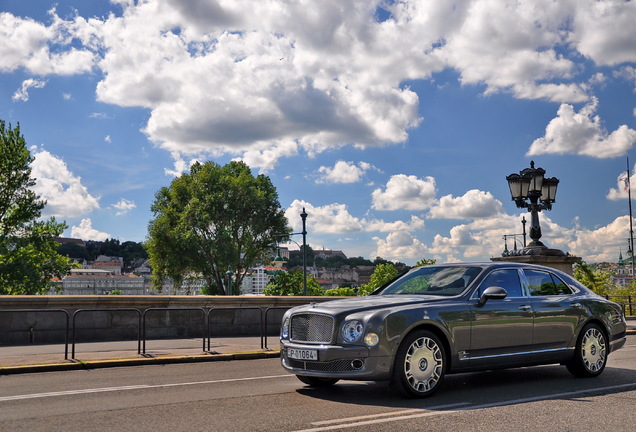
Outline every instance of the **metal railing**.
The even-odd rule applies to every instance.
[[[277,309],[288,309],[292,307],[269,307],[264,310],[260,306],[253,307],[220,307],[204,308],[200,307],[186,308],[147,308],[143,310],[138,308],[115,308],[77,309],[72,314],[64,309],[0,309],[0,313],[63,313],[66,318],[64,330],[65,337],[64,344],[65,350],[64,359],[68,361],[69,344],[71,345],[71,360],[75,360],[76,349],[77,317],[82,314],[89,313],[102,313],[125,312],[136,313],[138,318],[136,327],[137,335],[137,354],[145,355],[147,338],[146,327],[146,321],[148,313],[160,311],[170,312],[198,311],[202,312],[203,321],[200,321],[202,330],[202,352],[210,352],[211,346],[211,330],[210,319],[215,312],[224,311],[254,310],[258,312],[258,330],[261,349],[270,350],[267,346],[267,318],[270,311]],[[69,334],[71,334],[70,343],[69,342]]]

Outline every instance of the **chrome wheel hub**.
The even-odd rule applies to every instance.
[[[420,392],[425,392],[431,390],[438,383],[441,378],[443,369],[443,356],[440,348],[432,338],[423,337],[414,341],[407,350],[404,366],[404,370],[407,381],[414,390]]]
[[[590,328],[583,336],[581,347],[581,355],[584,365],[589,371],[594,372],[601,370],[605,363],[606,359],[606,351],[604,337],[602,333],[597,328]]]

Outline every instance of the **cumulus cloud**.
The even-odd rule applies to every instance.
[[[136,208],[135,202],[125,199],[122,198],[120,201],[112,205],[113,208],[117,209],[116,216],[124,215],[135,208]]]
[[[372,256],[388,257],[392,260],[397,260],[401,261],[405,260],[414,261],[428,257],[429,251],[425,244],[420,241],[407,231],[398,231],[388,234],[386,238],[374,237],[373,239],[376,243],[377,248],[372,254]]]
[[[618,200],[628,199],[629,195],[629,189],[634,187],[631,185],[636,185],[636,172],[632,168],[631,175],[628,180],[627,170],[623,172],[618,175],[616,180],[617,186],[616,188],[610,188],[610,189],[606,197],[611,200],[617,201]]]
[[[48,202],[43,211],[43,216],[78,217],[89,213],[94,210],[99,209],[99,199],[90,194],[87,189],[81,182],[81,178],[74,175],[68,168],[65,162],[61,159],[44,150],[39,151],[32,149],[34,160],[31,165],[32,175],[36,182],[33,188],[34,192]]]
[[[577,113],[573,106],[568,104],[562,104],[558,110],[556,118],[552,119],[546,128],[545,136],[537,139],[531,144],[527,156],[546,154],[573,154],[589,156],[597,158],[610,158],[625,155],[632,147],[636,139],[636,131],[624,125],[609,134],[602,125],[600,117],[596,114],[598,100],[594,98]]]
[[[353,162],[343,161],[341,160],[336,162],[333,168],[331,167],[322,166],[318,169],[318,173],[322,176],[316,180],[316,183],[355,183],[359,182],[367,171],[374,168],[372,165],[365,162],[361,162],[357,165]]]
[[[440,198],[438,202],[430,209],[429,216],[435,219],[474,219],[492,217],[503,213],[503,206],[501,202],[493,197],[491,193],[472,189],[460,197],[453,197],[453,195],[448,195]]]
[[[92,227],[92,222],[90,218],[85,218],[81,220],[81,221],[79,226],[73,226],[71,230],[71,237],[75,238],[79,238],[83,240],[104,241],[111,238],[110,234],[97,230]]]
[[[432,206],[435,202],[436,188],[435,179],[432,177],[419,178],[412,175],[408,176],[403,174],[392,176],[383,191],[380,187],[372,192],[372,207],[377,210],[423,210]]]
[[[135,2],[118,0],[122,13],[87,19],[77,15],[62,19],[53,8],[46,24],[0,12],[0,71],[13,71],[22,68],[37,75],[86,73],[98,68],[101,78],[95,91],[100,102],[147,108],[151,113],[143,130],[152,141],[173,154],[176,161],[226,153],[243,159],[251,166],[266,171],[274,168],[279,158],[292,156],[302,151],[310,155],[349,144],[362,148],[404,142],[411,129],[420,123],[418,95],[403,83],[428,78],[437,72],[452,68],[466,85],[483,85],[485,93],[507,92],[518,98],[575,103],[589,100],[590,86],[582,75],[581,55],[601,66],[636,61],[635,37],[630,25],[636,18],[634,2],[579,0],[517,2],[506,0],[480,0],[468,2],[344,2],[337,0],[287,2],[280,0],[202,1],[194,2],[147,0]],[[622,150],[632,131],[625,126],[601,141]]]
[[[15,101],[20,101],[25,102],[29,100],[29,89],[34,88],[44,88],[48,82],[34,79],[28,79],[23,81],[20,89],[19,89],[13,94],[12,99]]]

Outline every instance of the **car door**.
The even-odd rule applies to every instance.
[[[531,304],[535,314],[533,342],[534,355],[543,359],[552,358],[557,361],[567,355],[568,347],[574,343],[574,336],[580,320],[584,319],[585,312],[582,306],[577,302],[572,289],[555,274],[547,271],[532,269],[524,269],[524,275],[527,283]]]
[[[471,298],[471,339],[470,350],[467,356],[470,360],[470,366],[499,365],[512,365],[522,363],[529,360],[532,350],[533,324],[533,310],[529,299],[524,291],[519,270],[515,268],[494,269],[481,283]],[[490,299],[483,305],[479,305],[479,298],[485,289],[494,286],[504,288],[508,295],[503,299]]]

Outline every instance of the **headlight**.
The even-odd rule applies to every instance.
[[[379,336],[375,333],[369,333],[365,335],[364,341],[367,346],[372,347],[378,344],[379,342]]]
[[[289,322],[290,324],[289,318],[285,318],[281,326],[281,333],[280,335],[281,339],[288,339],[289,337]]]
[[[341,332],[343,338],[345,342],[353,343],[359,340],[363,334],[364,328],[361,322],[357,320],[351,320],[353,321],[348,321],[343,324]]]

